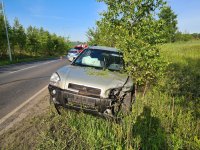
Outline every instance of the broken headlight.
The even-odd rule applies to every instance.
[[[53,73],[51,77],[50,78],[50,84],[56,86],[58,86],[58,84],[60,80],[60,78],[58,74],[57,73]]]
[[[116,88],[111,90],[110,91],[109,98],[114,99],[118,96],[120,92],[120,88]]]

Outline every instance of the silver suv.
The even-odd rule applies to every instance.
[[[134,93],[134,85],[132,79],[124,73],[124,64],[122,55],[117,49],[108,47],[97,46],[93,46],[86,49],[73,61],[71,65],[65,66],[59,69],[54,73],[52,74],[48,88],[50,93],[51,98],[59,114],[60,113],[59,108],[61,106],[65,108],[70,108],[87,112],[104,115],[115,116],[120,112],[125,114],[131,111],[133,95]]]

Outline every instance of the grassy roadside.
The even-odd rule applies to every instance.
[[[86,114],[62,110],[62,116],[57,115],[54,109],[51,106],[50,110],[34,118],[28,118],[23,121],[14,128],[9,131],[0,138],[0,144],[2,149],[141,149],[200,149],[199,130],[200,121],[193,115],[194,111],[184,111],[182,107],[174,104],[173,102],[180,99],[174,99],[164,94],[153,91],[155,92],[148,93],[145,99],[138,99],[133,106],[133,111],[131,115],[126,117],[121,124],[99,118]]]
[[[0,66],[8,65],[13,64],[25,62],[37,61],[49,59],[53,58],[57,58],[59,56],[24,56],[24,57],[12,59],[14,60],[11,62],[10,63],[9,58],[0,60]]]
[[[0,137],[0,149],[33,149],[34,146],[37,141],[40,132],[38,131],[40,130],[44,130],[44,129],[40,121],[41,118],[42,120],[42,116],[39,116],[31,118],[26,118],[19,123],[14,126],[16,127],[13,127],[10,129]]]
[[[28,118],[6,133],[0,139],[0,144],[2,149],[119,149],[117,150],[126,149],[191,149],[193,150],[200,149],[200,98],[199,94],[200,76],[200,41],[192,41],[185,43],[176,43],[163,45],[161,52],[164,58],[171,62],[166,77],[161,79],[158,85],[149,90],[144,98],[138,97],[133,106],[132,114],[126,117],[122,123],[118,124],[114,122],[89,115],[72,111],[66,111],[62,110],[62,115],[60,116],[56,114],[54,108],[50,107],[48,111],[34,118]]]
[[[64,141],[68,141],[68,146],[70,145],[81,148],[85,143],[80,144],[81,141],[83,141],[75,131],[73,128],[68,127],[61,123],[65,120],[65,119],[57,114],[54,107],[50,106],[48,110],[38,115],[33,117],[29,116],[24,119],[6,132],[0,137],[0,149],[20,149],[18,150],[25,149],[45,149],[46,146],[40,143],[45,139],[46,135],[47,137],[50,141],[47,142],[47,145],[55,144],[54,148],[57,144],[50,138],[55,138],[57,137],[56,141],[59,142],[58,144],[60,148],[63,146]],[[69,113],[76,114],[75,112],[71,112]],[[55,133],[56,135],[53,134]],[[85,148],[87,147],[86,145]],[[51,149],[54,147],[50,148]]]

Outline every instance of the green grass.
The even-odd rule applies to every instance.
[[[26,62],[37,61],[51,58],[55,58],[57,56],[33,56],[25,55],[27,56],[23,56],[19,58],[14,58],[12,62],[10,62],[9,58],[5,58],[0,60],[0,66],[8,65],[13,64],[24,62]]]
[[[193,117],[194,110],[185,111],[181,106],[175,105],[176,98],[172,98],[165,94],[160,93],[156,91],[153,91],[148,93],[144,99],[139,98],[133,106],[132,114],[124,119],[122,123],[118,124],[112,121],[102,119],[86,114],[69,111],[62,111],[62,116],[59,116],[53,112],[47,115],[42,121],[44,124],[49,126],[43,132],[37,145],[37,148],[46,149],[100,149],[152,149],[200,149],[199,128],[200,122],[194,115]]]
[[[27,142],[26,138],[19,140],[9,140],[3,142],[5,146],[3,148],[11,149],[14,147],[17,149],[23,149],[23,147],[30,147],[32,146],[37,149],[119,149],[142,149],[146,150],[155,149],[195,149],[193,150],[200,149],[200,100],[199,96],[200,78],[200,54],[200,41],[191,41],[193,42],[167,44],[162,46],[161,53],[170,63],[167,74],[164,78],[160,79],[159,84],[153,87],[149,90],[144,98],[139,96],[137,97],[136,101],[133,105],[132,113],[124,119],[122,123],[117,123],[87,114],[66,110],[62,110],[62,115],[60,116],[56,114],[54,108],[51,107],[49,112],[39,117],[27,121],[27,123],[32,122],[33,129],[37,128],[34,135],[31,139],[32,142]],[[16,136],[10,135],[11,139]],[[31,131],[31,126],[28,130]]]
[[[168,68],[168,73],[165,79],[165,87],[161,87],[164,89],[167,89],[168,92],[171,92],[172,95],[177,96],[183,96],[187,99],[191,100],[191,99],[195,100],[195,99],[199,101],[200,93],[200,63],[200,40],[195,40],[197,41],[191,41],[183,43],[176,43],[163,45],[162,48],[161,54],[170,62],[170,64]]]
[[[199,60],[200,58],[200,40],[198,40],[194,41],[182,42],[176,43],[166,44],[161,47],[162,50],[161,53],[167,60],[173,63],[177,63],[185,65],[189,64],[188,63],[188,59],[195,60]]]
[[[176,106],[174,102],[179,99],[173,98],[165,94],[156,91],[152,91],[147,93],[146,97],[144,99],[140,98],[134,103],[132,114],[124,119],[122,123],[116,123],[112,121],[103,119],[84,113],[66,110],[62,110],[62,115],[60,116],[56,113],[53,107],[50,108],[49,112],[38,117],[28,120],[19,126],[16,130],[19,134],[11,134],[8,136],[4,135],[1,148],[10,149],[24,149],[28,148],[39,149],[113,149],[186,149],[200,149],[199,129],[200,121],[193,116],[194,110],[185,110],[180,106]]]

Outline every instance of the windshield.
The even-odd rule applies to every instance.
[[[77,51],[71,51],[68,53],[77,53]]]
[[[70,49],[69,53],[77,53],[79,52],[75,49]]]
[[[117,71],[119,71],[123,69],[123,61],[122,54],[121,54],[118,52],[108,51],[104,50],[90,49],[85,49],[83,53],[73,62],[73,65],[84,66],[99,68],[103,69],[107,69]]]

